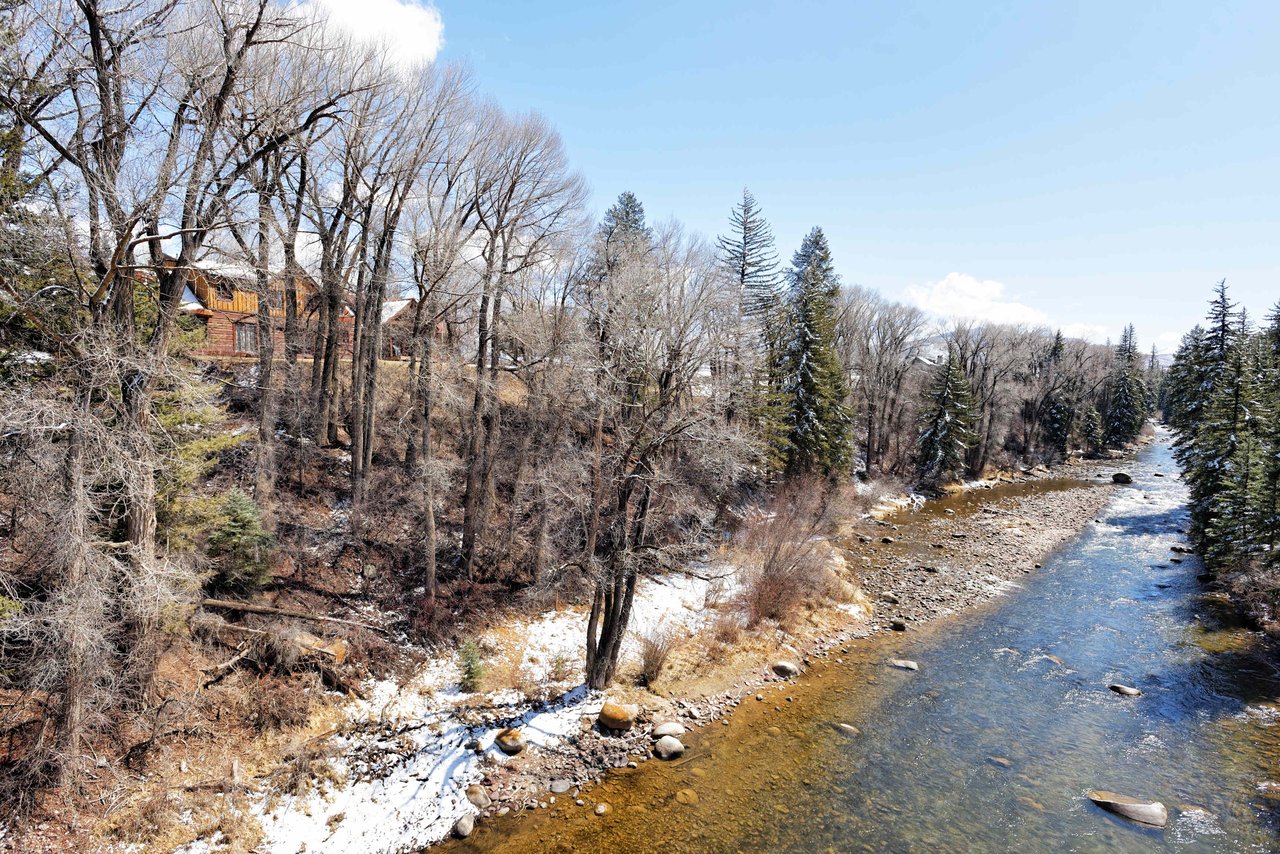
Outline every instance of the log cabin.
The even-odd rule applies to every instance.
[[[203,322],[206,334],[204,343],[193,351],[193,355],[211,357],[252,357],[258,354],[258,296],[256,283],[250,271],[197,268],[192,271],[192,277],[183,295],[181,310]],[[295,305],[301,334],[299,343],[302,353],[309,356],[313,352],[319,309],[320,289],[310,276],[300,273],[294,275]],[[268,305],[275,351],[283,355],[284,341],[286,279],[284,275],[272,274],[269,278]],[[342,352],[349,354],[351,349],[354,315],[344,301],[338,325]]]

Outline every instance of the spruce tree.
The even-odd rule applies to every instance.
[[[1116,349],[1112,373],[1108,384],[1107,403],[1104,425],[1104,443],[1112,447],[1120,447],[1136,439],[1148,414],[1149,406],[1148,394],[1139,366],[1138,352],[1134,327],[1130,324],[1126,328]]]
[[[598,249],[596,259],[592,262],[593,273],[597,278],[606,275],[618,264],[631,255],[644,253],[651,247],[653,239],[652,229],[647,226],[645,212],[642,204],[632,192],[624,191],[606,212],[597,230]]]
[[[731,279],[738,288],[743,313],[748,317],[766,319],[774,318],[785,303],[778,257],[772,232],[750,190],[744,189],[742,201],[734,207],[730,216],[731,232],[717,239],[721,259]]]
[[[848,395],[844,376],[835,349],[835,309],[839,283],[825,236],[820,228],[814,227],[793,257],[789,278],[787,344],[783,359],[783,388],[789,412],[789,444],[786,468],[793,474],[812,472],[832,475],[848,469],[852,459],[851,436],[852,415],[846,404]]]
[[[918,476],[922,485],[932,488],[960,478],[964,474],[966,454],[977,440],[972,392],[954,348],[949,346],[946,360],[936,373],[930,387],[917,441],[916,459]]]
[[[1081,419],[1080,438],[1085,452],[1091,455],[1095,454],[1103,447],[1103,435],[1101,419],[1097,407],[1090,403],[1085,409]]]
[[[745,393],[745,408],[765,446],[767,467],[776,470],[786,465],[789,436],[788,411],[784,388],[784,361],[787,306],[773,234],[752,194],[744,188],[742,201],[731,211],[731,232],[717,239],[719,255],[728,277],[736,289],[739,309],[743,319],[739,349],[731,356],[736,368],[747,364],[741,384]]]

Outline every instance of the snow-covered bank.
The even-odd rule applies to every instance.
[[[461,690],[462,672],[454,655],[434,660],[406,682],[385,681],[374,684],[366,700],[352,702],[345,722],[324,750],[333,772],[322,788],[299,795],[264,793],[256,806],[265,834],[264,849],[279,854],[324,851],[398,851],[422,847],[447,836],[461,816],[480,811],[466,796],[467,787],[510,758],[493,743],[504,727],[520,727],[532,752],[556,749],[597,715],[605,697],[584,687],[554,681],[563,672],[581,675],[585,654],[586,612],[579,608],[567,608],[509,620],[482,635],[479,646],[512,663],[508,680],[557,694],[548,701],[531,700],[527,693],[509,687],[483,695]],[[736,584],[732,568],[724,563],[693,566],[691,573],[642,580],[636,590],[630,631],[623,647],[623,660],[639,657],[642,635],[661,627],[691,635],[704,628]]]

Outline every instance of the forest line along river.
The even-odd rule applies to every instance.
[[[686,759],[622,770],[583,794],[584,807],[567,795],[551,809],[481,823],[472,838],[445,846],[467,851],[680,852],[1218,851],[1267,852],[1280,850],[1280,678],[1258,634],[1233,624],[1222,602],[1201,588],[1199,560],[1170,550],[1185,541],[1186,495],[1164,433],[1127,468],[1133,477],[1092,524],[1043,562],[1043,568],[994,604],[916,631],[860,641],[815,666],[799,681],[769,691],[765,703],[746,698],[728,726],[713,725],[688,737]],[[1171,816],[1165,829],[1148,828],[1104,812],[1084,797],[1096,788],[1165,802]],[[1142,697],[1122,697],[1107,689],[1111,682],[1137,686]],[[918,673],[887,667],[889,657],[918,661]],[[593,804],[608,803],[607,815],[595,815]]]

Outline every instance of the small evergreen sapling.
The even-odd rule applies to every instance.
[[[265,530],[258,507],[252,499],[239,489],[232,489],[227,495],[222,508],[224,520],[210,535],[208,553],[213,562],[214,570],[211,586],[216,589],[250,592],[262,588],[270,579],[270,558],[275,542],[271,534]]]

